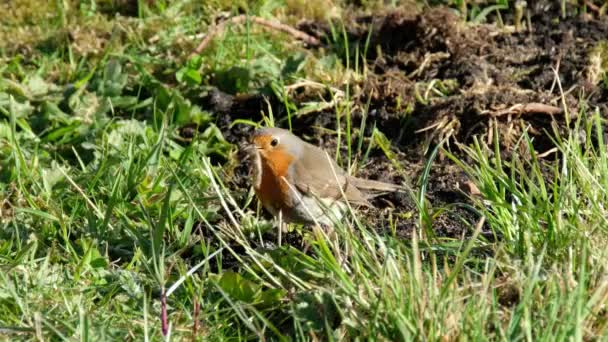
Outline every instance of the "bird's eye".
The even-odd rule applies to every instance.
[[[270,144],[272,147],[276,147],[278,144],[278,139],[275,138],[271,140]]]

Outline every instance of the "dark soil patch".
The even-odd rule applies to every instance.
[[[373,151],[368,162],[357,175],[368,178],[410,183],[413,189],[418,189],[417,181],[430,150],[445,137],[451,142],[470,143],[474,137],[488,140],[495,122],[505,158],[510,155],[515,143],[526,126],[534,139],[535,148],[542,153],[553,147],[547,134],[555,126],[560,134],[567,131],[563,113],[553,114],[507,112],[512,106],[536,103],[562,108],[562,96],[558,84],[563,90],[563,99],[571,113],[578,113],[580,101],[584,100],[588,109],[598,107],[604,113],[608,112],[608,91],[599,84],[590,83],[588,71],[590,50],[608,36],[608,20],[581,15],[560,19],[559,3],[551,4],[530,2],[532,29],[515,32],[512,28],[493,25],[472,25],[463,23],[450,9],[443,8],[426,10],[420,13],[404,10],[370,16],[353,17],[346,25],[351,46],[364,44],[371,28],[370,47],[366,61],[368,68],[367,80],[352,86],[355,104],[352,127],[359,127],[363,114],[361,109],[370,100],[370,108],[367,116],[366,137],[374,124],[391,140],[392,146],[405,173],[398,173],[381,151]],[[471,230],[477,219],[476,215],[453,204],[469,202],[458,186],[467,182],[466,176],[441,155],[434,161],[426,196],[434,208],[451,207],[436,219],[433,228],[437,236],[459,237]],[[205,99],[205,106],[217,114],[218,122],[230,142],[243,143],[253,128],[243,125],[228,126],[237,118],[260,119],[257,115],[268,106],[260,95],[238,97],[212,92]],[[374,200],[377,208],[369,213],[370,219],[380,231],[389,231],[387,217],[389,211],[398,217],[397,235],[408,237],[417,219],[416,209],[411,198],[405,194],[390,194]],[[313,127],[336,128],[335,113],[325,110],[292,119],[294,132],[311,142],[330,149],[335,148],[335,136]],[[248,188],[247,165],[241,165],[234,169],[232,186],[245,192]],[[329,24],[305,21],[299,28],[321,38],[329,33]],[[279,100],[269,98],[275,117],[286,117],[286,112]],[[504,23],[512,23],[513,19],[508,12],[503,14]],[[455,144],[450,143],[452,151],[462,157]],[[295,101],[307,100],[305,95]]]

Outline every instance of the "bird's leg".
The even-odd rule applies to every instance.
[[[303,236],[302,243],[302,250],[303,254],[308,254],[309,248],[310,250],[312,243],[311,245],[310,239],[312,239],[312,237],[306,238],[306,236]],[[309,228],[313,236],[318,236],[318,233],[314,231],[316,230],[314,229],[320,229],[320,226],[317,224],[307,224],[302,228],[304,228],[306,232]]]
[[[278,216],[279,220],[278,229],[278,246],[281,247],[282,241],[283,223],[284,225],[283,220],[282,210],[279,210],[279,214]]]
[[[337,235],[337,234],[332,224],[320,224],[321,229],[325,232],[329,240],[329,241],[333,241],[336,239]]]

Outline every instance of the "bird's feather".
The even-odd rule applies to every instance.
[[[348,202],[358,205],[371,206],[362,192],[353,184],[349,180],[350,177],[341,169],[333,159],[329,158],[325,151],[312,145],[306,143],[307,153],[302,154],[301,158],[295,160],[292,166],[292,179],[296,188],[306,194],[313,194],[321,198],[326,198],[341,199],[343,194]]]

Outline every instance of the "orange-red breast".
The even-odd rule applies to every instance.
[[[254,189],[257,196],[265,208],[277,218],[280,213],[284,222],[307,223],[320,223],[329,225],[340,218],[346,206],[344,200],[354,205],[371,206],[367,199],[375,193],[395,191],[400,188],[396,185],[377,181],[361,179],[348,175],[334,160],[329,158],[326,152],[319,148],[302,140],[288,131],[280,128],[262,128],[254,132],[246,149],[253,157],[252,172]]]

